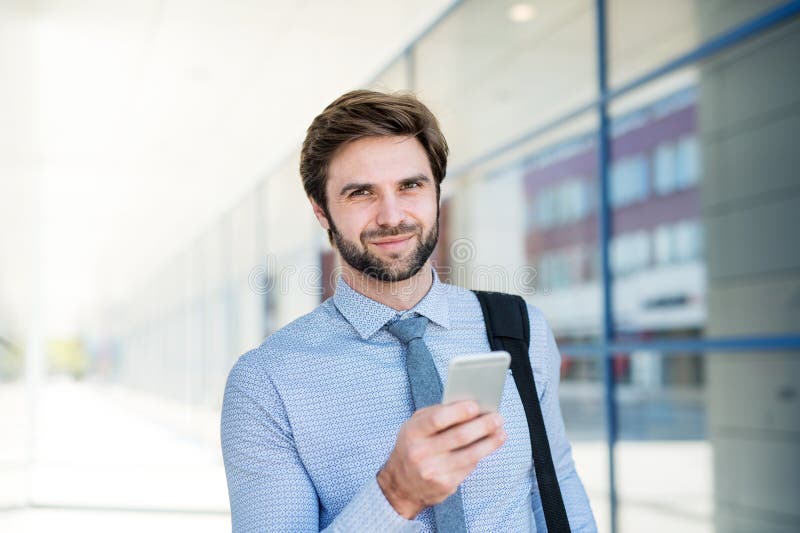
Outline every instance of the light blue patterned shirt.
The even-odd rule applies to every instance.
[[[377,484],[376,475],[391,453],[400,425],[412,415],[413,407],[405,366],[405,353],[400,343],[385,327],[399,312],[358,293],[340,279],[334,296],[309,313],[271,335],[259,347],[241,356],[228,376],[222,411],[222,445],[230,498],[234,532],[268,531],[413,532],[435,530],[431,507],[425,510],[414,520],[406,520],[394,511]],[[532,460],[527,422],[514,382],[509,371],[500,407],[508,437],[502,448],[482,460],[462,484],[465,518],[469,531],[546,531]],[[558,402],[560,356],[552,334],[540,311],[529,305],[531,341],[530,354],[554,460],[571,527],[574,532],[597,531],[586,495],[575,470]],[[430,319],[424,338],[444,384],[449,358],[459,354],[490,351],[479,301],[471,291],[440,282],[436,274],[429,293],[403,317],[416,313]]]

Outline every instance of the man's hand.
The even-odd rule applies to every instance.
[[[388,501],[399,514],[408,519],[413,519],[426,507],[440,503],[456,491],[459,485],[475,468],[479,461],[499,448],[508,436],[502,428],[503,419],[497,412],[480,415],[477,403],[470,401],[462,401],[446,405],[436,405],[418,410],[401,426],[394,449],[387,462],[377,476],[378,483]]]

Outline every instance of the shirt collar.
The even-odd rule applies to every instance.
[[[339,278],[333,300],[336,307],[343,316],[356,330],[362,338],[366,340],[373,335],[392,319],[400,315],[405,316],[416,313],[445,328],[450,328],[447,288],[439,279],[434,268],[432,286],[426,295],[410,310],[401,312],[374,300],[358,292],[348,285],[342,277]]]

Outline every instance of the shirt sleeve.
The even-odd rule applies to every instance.
[[[224,394],[221,423],[221,442],[230,500],[232,527],[233,532],[294,531],[319,532],[319,514],[320,502],[312,482],[297,452],[284,406],[272,382],[265,373],[250,366],[241,358],[229,374]],[[420,531],[420,522],[407,520],[396,513],[386,499],[374,475],[324,531],[372,532],[377,530],[402,533]]]
[[[391,505],[386,498],[377,482],[377,478],[373,477],[356,495],[325,531],[338,532],[368,532],[383,531],[401,533],[416,533],[421,531],[421,522],[408,520],[398,514]]]
[[[567,438],[559,401],[559,388],[561,357],[552,332],[540,311],[534,307],[528,306],[531,323],[531,343],[529,353],[537,380],[536,386],[540,386],[539,376],[543,376],[541,383],[544,390],[540,392],[540,403],[556,472],[571,529],[575,533],[596,532],[597,528],[585,490],[576,472],[569,442]],[[546,525],[537,486],[536,493],[531,500],[538,531],[546,531]]]

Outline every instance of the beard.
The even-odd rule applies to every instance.
[[[407,280],[419,272],[432,253],[438,242],[438,214],[434,225],[428,233],[424,235],[420,225],[402,223],[395,227],[364,231],[359,235],[360,243],[355,243],[344,238],[334,225],[332,219],[328,216],[332,240],[342,258],[348,265],[369,277],[385,282],[395,282]],[[409,234],[414,235],[417,243],[407,258],[403,259],[400,254],[391,254],[391,260],[384,260],[369,251],[367,243],[371,240]]]

